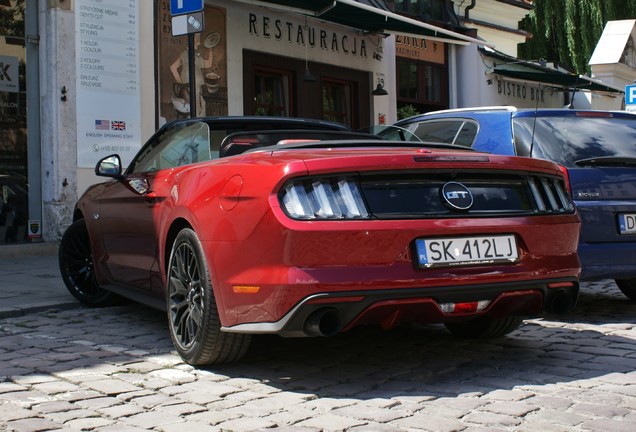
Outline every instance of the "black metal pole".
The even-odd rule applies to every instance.
[[[197,116],[196,107],[197,94],[196,94],[195,71],[195,58],[194,37],[194,33],[188,33],[188,53],[189,75],[189,83],[190,105],[190,117],[192,118]]]

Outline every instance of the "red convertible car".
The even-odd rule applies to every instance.
[[[577,300],[580,265],[576,252],[580,225],[563,173],[556,164],[543,160],[486,154],[449,145],[382,141],[329,123],[291,119],[235,117],[180,120],[166,125],[148,141],[125,171],[117,154],[100,160],[95,172],[112,180],[90,187],[76,205],[73,222],[62,238],[59,254],[61,273],[70,292],[83,303],[93,306],[110,305],[118,294],[167,311],[171,340],[184,361],[196,365],[235,361],[244,356],[252,334],[277,334],[285,336],[331,336],[360,325],[378,325],[385,329],[408,323],[443,323],[454,334],[465,337],[497,337],[515,330],[526,316],[571,310]]]

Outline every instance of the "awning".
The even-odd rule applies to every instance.
[[[371,32],[385,32],[409,35],[456,44],[465,45],[472,43],[480,45],[488,45],[484,41],[474,38],[440,27],[399,15],[389,10],[384,2],[380,0],[275,0],[239,0],[243,2],[263,6],[267,4],[281,6],[286,10],[314,17],[334,23]]]
[[[480,47],[479,50],[482,56],[487,57],[493,61],[494,67],[489,71],[491,73],[523,81],[542,83],[552,86],[572,90],[586,90],[599,92],[616,93],[624,93],[624,88],[617,87],[587,76],[572,73],[562,68],[551,67],[547,66],[545,62],[541,63],[533,61],[519,59],[497,51],[489,47]]]
[[[613,93],[623,93],[624,91],[599,81],[586,76],[547,70],[546,71],[532,70],[512,70],[501,67],[495,67],[492,73],[500,75],[525,81],[530,81],[544,83],[560,87],[571,89],[580,89],[594,91],[599,91]]]

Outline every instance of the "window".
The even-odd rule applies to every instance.
[[[256,70],[254,74],[254,114],[260,116],[290,116],[290,73],[262,70]]]
[[[447,20],[447,17],[445,13],[445,4],[446,0],[395,0],[395,11],[411,15],[423,16],[429,19],[433,19],[441,21]]]
[[[162,170],[199,162],[210,160],[210,133],[209,126],[201,121],[181,128],[173,128],[146,145],[129,167],[129,173],[135,173]]]
[[[467,147],[471,147],[477,134],[478,128],[476,123],[472,121],[461,119],[453,119],[449,120],[439,120],[416,123],[407,128],[416,135],[420,139],[425,142],[432,142],[453,144]]]
[[[398,105],[402,105],[411,104],[417,107],[419,112],[423,112],[447,108],[448,98],[447,70],[445,65],[412,60],[404,58],[397,58],[397,67]]]
[[[324,80],[322,84],[322,119],[324,120],[337,122],[352,126],[352,111],[353,85],[348,82],[340,82],[333,80]]]

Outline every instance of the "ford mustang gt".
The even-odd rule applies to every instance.
[[[404,119],[396,123],[397,129],[387,135],[392,139],[409,139],[451,143],[497,154],[528,156],[550,160],[564,167],[573,198],[582,220],[578,251],[582,266],[581,281],[591,281],[609,278],[614,279],[619,289],[632,301],[636,300],[636,114],[618,111],[559,109],[517,109],[513,107],[481,107],[432,112]]]
[[[375,325],[385,329],[409,323],[443,323],[450,332],[462,337],[498,337],[514,331],[526,316],[571,310],[577,300],[580,263],[576,253],[580,222],[560,167],[546,160],[486,154],[445,144],[384,141],[325,123],[294,120],[243,118],[229,119],[209,118],[174,121],[160,130],[140,151],[125,171],[117,154],[98,161],[95,173],[110,180],[90,187],[77,203],[72,222],[62,238],[59,251],[60,271],[70,292],[84,304],[104,307],[120,295],[167,311],[171,340],[184,361],[194,365],[236,361],[245,355],[252,334],[273,334],[292,337],[331,336],[361,325]]]

